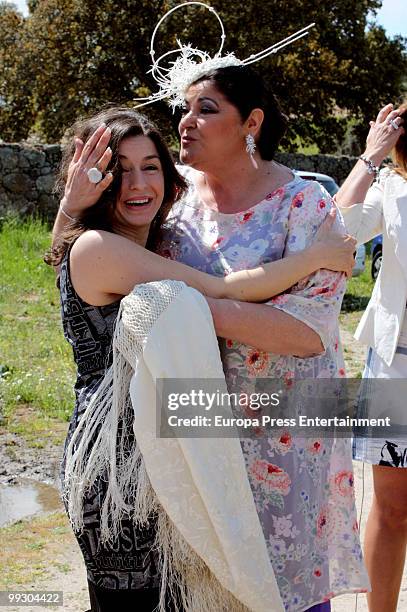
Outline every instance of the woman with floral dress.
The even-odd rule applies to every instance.
[[[190,185],[188,192],[176,206],[163,248],[168,256],[210,273],[220,275],[286,257],[309,244],[332,205],[330,197],[318,183],[303,180],[271,159],[285,127],[285,120],[273,96],[266,92],[263,83],[248,67],[229,67],[215,70],[189,87],[179,127],[181,138],[180,160],[189,166],[184,173]],[[330,609],[328,600],[341,593],[367,591],[369,584],[362,559],[355,511],[350,441],[346,439],[298,438],[288,430],[277,437],[262,436],[241,440],[255,501],[284,603],[289,612]],[[255,390],[257,377],[283,380],[288,388],[297,379],[345,377],[345,373],[338,332],[338,317],[345,288],[344,275],[324,270],[319,270],[267,304],[244,304],[226,300],[209,300],[220,344],[226,378],[230,391],[250,393]],[[254,136],[257,146],[253,161],[241,144],[248,132]],[[307,334],[308,349],[319,356],[310,357],[300,345]]]
[[[303,249],[314,240],[315,234],[332,206],[331,198],[318,184],[295,177],[289,169],[273,161],[273,156],[286,127],[286,121],[275,99],[251,69],[241,66],[216,69],[188,87],[179,128],[181,139],[180,156],[190,188],[174,209],[160,248],[161,254],[218,276],[280,259]],[[355,511],[350,443],[345,439],[299,438],[288,430],[276,435],[260,436],[242,440],[242,447],[255,502],[284,604],[287,612],[328,611],[330,598],[342,593],[367,591],[369,584],[362,559]],[[231,392],[250,392],[255,389],[257,378],[280,378],[289,389],[294,379],[334,378],[345,376],[339,340],[338,317],[345,286],[345,274],[318,270],[266,304],[249,304],[233,300],[208,298],[220,344],[226,379]],[[247,136],[253,137],[258,149],[247,152],[246,146]],[[77,202],[73,215],[87,204]],[[337,228],[343,231],[343,224],[337,219]]]

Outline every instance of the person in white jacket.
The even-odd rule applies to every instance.
[[[368,355],[363,378],[368,379],[407,379],[407,139],[404,127],[407,117],[407,102],[396,109],[390,104],[381,109],[375,122],[371,122],[365,151],[336,195],[336,202],[344,217],[347,229],[361,244],[380,234],[383,234],[383,255],[381,268],[370,301],[354,336],[368,347]],[[368,596],[369,612],[395,612],[405,563],[407,536],[407,439],[399,438],[392,440],[363,437],[354,437],[354,458],[373,464],[374,497],[367,524],[365,542],[365,558],[372,585],[372,591]],[[359,401],[359,416],[367,416],[372,409],[372,401]],[[394,168],[377,169],[391,151],[394,164]]]

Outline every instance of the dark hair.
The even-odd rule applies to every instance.
[[[392,158],[395,165],[395,171],[407,180],[407,135],[405,131],[404,134],[400,135],[392,152]],[[400,105],[401,112],[399,116],[403,119],[404,125],[403,124],[404,130],[407,130],[407,100]]]
[[[216,69],[194,82],[210,81],[226,99],[237,108],[243,122],[247,119],[253,109],[258,108],[262,109],[264,113],[264,118],[259,136],[256,142],[261,158],[265,160],[272,160],[280,142],[285,133],[288,122],[287,118],[283,113],[273,92],[265,86],[263,79],[248,66],[230,66]]]
[[[69,166],[75,151],[75,138],[80,138],[83,142],[87,141],[103,121],[111,130],[109,145],[112,150],[112,157],[107,170],[113,173],[113,180],[109,188],[103,192],[97,203],[85,210],[81,216],[67,225],[49,254],[44,258],[49,265],[58,265],[69,247],[82,233],[89,229],[100,229],[112,231],[113,210],[120,190],[122,173],[118,157],[119,144],[127,137],[144,135],[151,139],[157,150],[163,170],[164,180],[164,195],[163,202],[151,225],[146,247],[152,250],[157,247],[161,239],[162,226],[173,204],[182,194],[187,186],[183,177],[178,173],[170,152],[162,136],[154,124],[143,115],[126,107],[109,107],[102,110],[96,114],[76,122],[70,130],[71,136],[69,144],[65,147],[55,187],[55,193],[62,198],[67,180]]]

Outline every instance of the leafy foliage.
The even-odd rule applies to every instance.
[[[25,20],[17,11],[15,5],[4,1],[0,6],[0,138],[7,140],[19,140],[27,135],[34,119],[31,102],[30,86],[33,76],[29,59],[25,25]]]
[[[0,134],[3,139],[21,138],[33,131],[49,141],[59,141],[65,129],[80,115],[92,111],[109,102],[132,104],[135,97],[155,90],[155,84],[148,72],[150,61],[148,52],[151,34],[155,24],[164,12],[177,4],[177,0],[40,0],[29,0],[30,15],[25,19],[8,3],[0,4],[0,80],[2,95],[0,107]],[[255,66],[274,89],[291,121],[285,147],[292,150],[301,145],[317,144],[324,152],[335,152],[344,139],[349,124],[360,141],[368,119],[373,118],[381,104],[400,97],[407,72],[406,41],[399,37],[389,39],[383,29],[373,24],[366,28],[368,15],[380,7],[381,0],[337,0],[327,3],[318,3],[313,0],[246,2],[212,0],[211,4],[219,11],[224,22],[227,36],[225,51],[234,51],[241,59],[266,47],[312,21],[317,23],[310,35],[278,55],[269,57]],[[217,49],[219,34],[218,22],[204,9],[193,7],[175,12],[160,32],[157,53],[176,47],[176,37],[213,52]],[[169,133],[175,120],[163,102],[146,110]]]

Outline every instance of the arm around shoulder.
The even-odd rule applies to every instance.
[[[82,299],[93,305],[102,305],[110,303],[131,292],[135,285],[143,283],[168,279],[182,281],[205,294],[219,297],[224,288],[222,283],[216,278],[178,262],[170,260],[150,251],[128,238],[109,232],[101,230],[88,230],[77,239],[71,250],[70,257],[71,278],[75,289]]]

